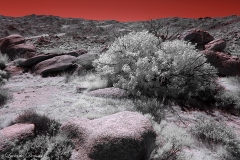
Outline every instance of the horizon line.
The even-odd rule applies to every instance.
[[[127,20],[125,21],[113,19],[88,19],[81,17],[66,17],[57,15],[45,14],[36,14],[32,13],[34,14],[30,14],[19,16],[15,16],[1,15],[0,13],[0,16],[8,17],[13,18],[21,18],[29,16],[34,16],[32,15],[39,16],[50,16],[57,17],[65,19],[81,19],[85,20],[102,21],[110,21],[127,22],[136,22],[143,21],[156,20],[161,19],[174,18],[191,19],[202,19],[213,18],[211,19],[218,18],[222,18],[231,17],[238,16],[236,17],[240,16],[240,15],[232,14],[233,15],[219,16],[206,16],[200,17],[202,16],[196,17],[183,17],[173,16],[165,17],[153,18],[137,20]]]

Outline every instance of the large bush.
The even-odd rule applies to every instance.
[[[155,96],[161,99],[173,99],[177,101],[179,99],[184,100],[184,102],[189,101],[189,99],[203,99],[205,102],[213,98],[208,96],[212,96],[215,89],[211,90],[212,78],[216,76],[216,70],[210,66],[210,64],[206,63],[206,58],[195,49],[195,46],[187,42],[179,40],[160,42],[159,39],[152,34],[145,31],[141,32],[133,32],[115,40],[109,48],[109,50],[104,53],[96,60],[94,62],[96,69],[101,75],[109,80],[109,85],[125,89],[132,95],[142,95],[151,97]]]

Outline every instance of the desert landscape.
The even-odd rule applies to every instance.
[[[215,18],[206,17],[195,19],[180,18],[176,17],[132,22],[120,22],[113,20],[99,21],[51,16],[31,15],[17,18],[0,16],[0,83],[0,159],[7,160],[23,159],[62,160],[70,159],[77,160],[240,160],[240,66],[240,16],[234,16]]]

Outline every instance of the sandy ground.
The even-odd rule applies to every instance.
[[[83,93],[77,93],[76,87],[80,86],[84,86],[89,87],[84,82],[77,79],[73,80],[68,83],[65,83],[65,77],[63,76],[43,78],[40,76],[32,75],[27,73],[25,74],[15,75],[11,77],[9,81],[5,87],[10,89],[13,94],[13,99],[2,108],[0,110],[0,119],[3,126],[8,124],[7,123],[11,120],[24,111],[29,109],[34,110],[41,114],[45,114],[62,122],[66,120],[71,117],[82,117],[89,116],[89,118],[100,117],[103,115],[108,115],[108,114],[123,110],[132,110],[132,104],[129,103],[125,104],[123,102],[115,100],[103,98],[91,97],[88,96]],[[206,113],[197,111],[185,112],[181,111],[179,107],[174,107],[175,112],[179,114],[181,118],[185,123],[185,124],[182,123],[176,114],[166,111],[166,118],[168,122],[173,122],[182,126],[188,128],[193,125],[199,115],[206,116]],[[216,119],[224,122],[235,129],[235,130],[240,136],[240,118],[232,115],[226,114],[215,110],[214,114]],[[238,86],[234,85],[230,85],[225,79],[220,80],[225,87],[231,90],[237,90]],[[89,82],[89,79],[85,80]]]
[[[125,105],[129,102],[124,102],[120,100],[116,100],[96,97],[92,97],[88,96],[83,93],[77,93],[76,86],[84,86],[89,87],[83,82],[79,82],[79,80],[75,79],[69,83],[65,83],[65,77],[63,76],[43,78],[39,76],[34,76],[30,74],[26,73],[27,74],[15,75],[10,78],[9,82],[7,83],[5,87],[10,89],[13,95],[13,99],[5,105],[0,109],[0,128],[3,128],[5,126],[19,114],[26,110],[34,110],[41,114],[44,114],[61,122],[63,122],[71,117],[81,117],[92,118],[99,117],[120,111],[127,110],[132,110],[131,105],[133,104]],[[87,82],[88,86],[91,82]],[[94,86],[94,81],[92,83]]]

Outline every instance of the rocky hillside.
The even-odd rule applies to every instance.
[[[107,45],[109,41],[112,41],[116,36],[123,35],[130,32],[134,30],[139,31],[150,27],[146,21],[138,22],[120,22],[112,20],[104,21],[97,21],[80,19],[64,18],[57,17],[53,16],[44,16],[30,15],[24,17],[14,18],[10,17],[0,16],[0,37],[4,37],[15,33],[19,34],[25,37],[31,37],[45,35],[51,43],[43,47],[39,46],[38,52],[41,52],[44,48],[52,46],[64,49],[70,49],[68,50],[84,47],[93,46],[97,47]],[[218,18],[210,18],[208,17],[195,19],[179,18],[169,18],[152,20],[152,24],[158,28],[161,34],[165,34],[168,29],[169,35],[178,33],[179,34],[185,30],[193,28],[198,28],[208,32],[217,38],[222,38],[226,40],[228,44],[227,50],[234,54],[238,52],[240,47],[240,28],[239,30],[240,22],[240,16],[228,16],[230,17]],[[56,36],[61,38],[56,40]]]

